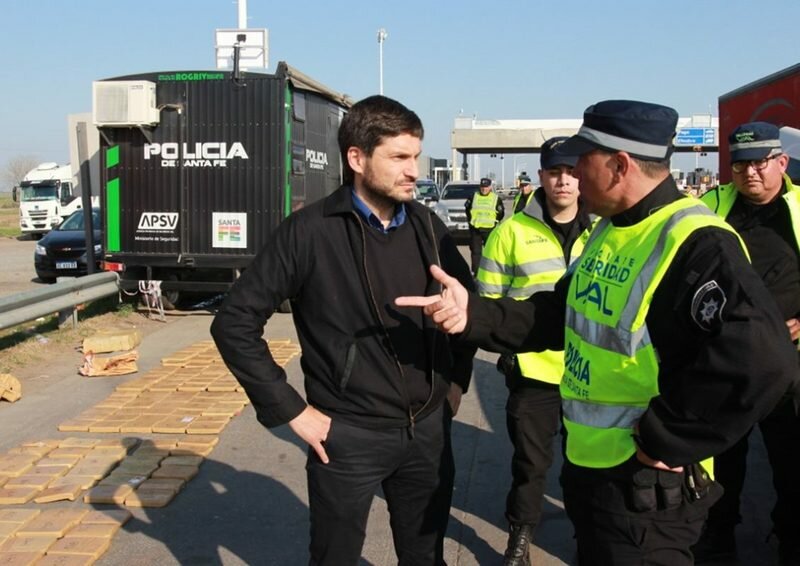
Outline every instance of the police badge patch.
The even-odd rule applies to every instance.
[[[691,315],[694,321],[705,331],[709,331],[716,325],[722,323],[722,311],[728,299],[725,294],[714,279],[701,286],[696,292],[693,297],[691,307]]]

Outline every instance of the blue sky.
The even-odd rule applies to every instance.
[[[384,46],[384,92],[418,112],[426,127],[425,154],[450,159],[449,135],[459,111],[485,119],[578,118],[588,104],[607,98],[634,98],[675,106],[681,115],[716,113],[717,96],[756,79],[797,63],[800,4],[797,0],[748,1],[738,0],[503,1],[478,2],[446,0],[364,1],[303,0],[299,2],[248,0],[248,26],[270,30],[270,73],[281,59],[332,88],[359,99],[379,91],[377,30],[383,26],[389,34]],[[68,161],[66,114],[91,110],[91,81],[138,72],[177,70],[205,70],[214,68],[214,29],[238,26],[235,0],[3,0],[0,22],[0,51],[4,56],[4,78],[0,96],[0,167],[15,156],[32,155],[43,161]],[[483,157],[481,170],[499,169],[496,162]],[[529,169],[535,170],[539,158],[528,155]],[[710,157],[700,159],[700,165],[717,167]],[[694,167],[694,157],[684,157],[685,167]]]

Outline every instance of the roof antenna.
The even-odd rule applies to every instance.
[[[246,41],[246,34],[237,34],[237,40],[234,44],[233,49],[234,49],[233,56],[233,74],[232,76],[233,82],[239,86],[244,86],[241,82],[240,59],[240,54],[241,44]]]

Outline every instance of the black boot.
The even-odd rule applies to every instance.
[[[695,564],[732,562],[736,560],[736,543],[733,526],[718,527],[707,525],[697,543],[690,548],[694,556]]]
[[[532,541],[534,526],[529,524],[511,524],[507,546],[504,556],[503,566],[530,566],[529,551],[529,546]]]

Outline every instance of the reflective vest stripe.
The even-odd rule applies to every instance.
[[[547,272],[558,271],[560,276],[565,269],[565,262],[562,257],[550,258],[535,260],[519,264],[511,265],[505,264],[499,261],[483,256],[480,263],[480,268],[491,273],[505,275],[513,277],[524,277],[533,276]]]
[[[493,230],[484,249],[477,280],[479,292],[483,296],[493,298],[509,297],[518,300],[525,300],[536,292],[552,290],[567,268],[563,248],[549,226],[541,219],[533,214],[518,213]],[[523,377],[557,385],[563,374],[564,358],[563,351],[543,351],[517,354],[519,370]],[[572,246],[572,260],[576,259],[582,250],[587,236],[583,233]]]
[[[519,288],[513,288],[508,291],[507,296],[520,299],[527,299],[536,292],[547,291],[551,291],[555,288],[555,283],[538,283]]]
[[[583,314],[575,312],[572,308],[567,306],[566,324],[585,342],[593,346],[625,356],[635,356],[637,352],[651,344],[650,337],[645,325],[633,332],[620,328],[612,328],[587,319]]]
[[[652,344],[645,324],[634,332],[630,331],[640,310],[640,301],[628,300],[623,310],[616,328],[597,322],[591,321],[580,315],[571,306],[567,304],[566,322],[584,341],[597,347],[627,356],[635,356],[640,349]],[[716,216],[705,207],[692,207],[678,210],[667,220],[652,251],[643,266],[631,291],[631,297],[643,297],[647,287],[652,281],[657,267],[660,262],[666,246],[666,241],[672,229],[684,218],[694,215]],[[604,218],[597,227],[592,236],[598,235],[610,223]],[[591,239],[586,247],[591,245]]]
[[[645,412],[646,407],[618,405],[601,405],[574,399],[562,399],[562,405],[565,415],[570,414],[569,420],[586,426],[605,429],[614,428],[632,428]]]
[[[647,328],[646,319],[652,298],[680,247],[695,231],[710,226],[735,232],[705,206],[689,199],[682,199],[666,206],[635,226],[618,229],[604,219],[595,228],[585,247],[580,265],[574,267],[567,301],[565,339],[565,372],[561,385],[564,422],[567,432],[566,458],[578,465],[600,468],[615,466],[629,458],[636,450],[631,434],[633,426],[646,410],[651,399],[658,394],[659,362]],[[631,266],[630,278],[614,278],[624,273],[626,266]]]
[[[508,285],[479,282],[479,292],[481,296],[492,298],[510,297],[522,300],[529,298],[533,293],[544,291],[553,291],[555,283],[541,283],[528,285],[524,287],[515,287],[509,288]]]

